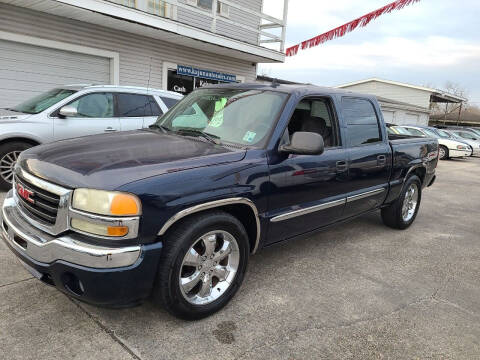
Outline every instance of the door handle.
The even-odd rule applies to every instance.
[[[112,127],[108,127],[103,130],[106,132],[114,132],[118,130]]]
[[[337,161],[336,164],[336,169],[338,173],[344,172],[347,171],[348,168],[347,163],[346,161]]]
[[[378,165],[382,166],[386,164],[386,156],[384,155],[381,155],[377,156],[377,161]]]

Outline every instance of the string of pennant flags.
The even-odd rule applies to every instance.
[[[371,21],[376,19],[382,15],[397,10],[403,9],[404,7],[420,1],[421,0],[397,0],[381,8],[371,12],[343,25],[298,44],[288,48],[285,55],[289,57],[297,55],[300,49],[304,50],[310,48],[314,47],[336,38],[342,37],[346,34],[354,30],[358,27],[366,27]]]

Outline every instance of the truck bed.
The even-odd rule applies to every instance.
[[[398,196],[402,184],[408,172],[414,170],[418,167],[419,170],[418,175],[424,178],[424,186],[428,186],[432,181],[438,161],[438,143],[437,139],[431,138],[419,137],[400,135],[389,135],[389,142],[392,149],[392,169],[390,182],[391,186],[391,190],[388,196],[387,202],[391,201]]]

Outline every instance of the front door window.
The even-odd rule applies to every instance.
[[[71,103],[69,105],[77,109],[77,117],[94,118],[107,118],[114,117],[114,110],[113,95],[110,93],[95,93],[86,95]]]

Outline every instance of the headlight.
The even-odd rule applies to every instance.
[[[119,192],[88,189],[78,189],[74,191],[72,205],[74,209],[96,214],[115,216],[133,216],[141,214],[141,204],[139,199],[135,195]]]
[[[139,219],[138,217],[141,213],[141,201],[134,195],[122,192],[87,189],[76,189],[73,194],[70,226],[74,230],[106,238],[133,238],[137,236]]]

